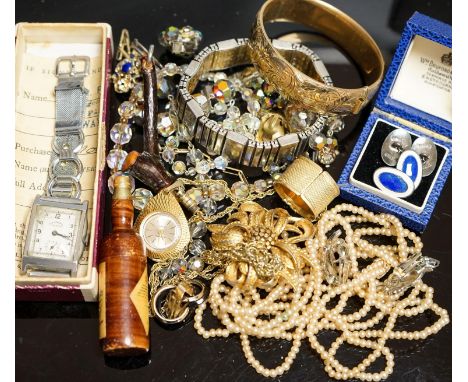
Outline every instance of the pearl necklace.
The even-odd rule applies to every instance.
[[[365,381],[379,381],[388,377],[393,371],[394,357],[386,343],[388,339],[419,340],[436,333],[449,322],[448,312],[433,302],[433,289],[420,280],[424,270],[414,279],[403,278],[415,274],[402,271],[409,265],[415,264],[415,259],[422,249],[422,242],[418,236],[404,228],[396,217],[386,214],[377,215],[362,208],[343,203],[324,213],[317,225],[317,233],[307,241],[305,250],[308,264],[304,267],[296,289],[283,280],[268,291],[267,297],[262,297],[256,288],[245,288],[228,286],[222,273],[213,279],[208,300],[199,306],[196,312],[194,327],[203,338],[218,337],[227,337],[231,334],[239,334],[243,351],[247,361],[260,374],[267,377],[275,377],[289,370],[299,350],[303,339],[308,338],[311,348],[317,351],[324,363],[326,372],[333,378],[346,380],[355,378]],[[343,232],[350,265],[347,279],[337,284],[327,283],[323,265],[323,253],[328,244],[330,233],[337,228]],[[272,369],[265,368],[254,356],[250,344],[249,337],[282,339],[293,343],[282,364]],[[440,317],[436,322],[422,330],[407,331],[394,329],[398,318],[416,316],[430,309]],[[343,365],[334,357],[343,343],[368,349],[372,352],[353,368]],[[203,313],[208,306],[224,327],[207,330],[202,325]],[[318,339],[319,333],[331,330],[341,333],[327,350]],[[365,302],[354,313],[344,313],[346,306],[355,295]],[[383,236],[394,239],[396,245],[381,245],[373,244],[365,238]],[[366,371],[381,356],[385,359],[385,368],[378,372]],[[388,289],[390,281],[399,280],[400,289]],[[271,317],[268,321],[265,316]]]

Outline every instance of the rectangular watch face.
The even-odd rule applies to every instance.
[[[33,225],[30,233],[29,252],[29,256],[46,257],[53,259],[68,260],[72,260],[78,238],[82,211],[79,210],[45,205],[36,205],[32,223]]]

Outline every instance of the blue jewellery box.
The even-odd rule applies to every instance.
[[[452,161],[452,114],[451,110],[452,68],[452,37],[451,26],[416,12],[407,22],[391,64],[383,81],[373,109],[342,172],[338,182],[343,198],[377,212],[385,212],[398,216],[406,227],[422,232],[428,223],[447,178],[450,174]]]

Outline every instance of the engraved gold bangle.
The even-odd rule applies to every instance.
[[[306,218],[313,219],[317,218],[327,207],[333,199],[339,195],[339,188],[328,172],[322,170],[320,166],[306,157],[300,156],[292,163],[274,184],[274,188],[281,198],[296,212],[300,215]]]
[[[316,113],[345,115],[351,113],[356,114],[366,105],[376,92],[382,79],[384,70],[384,62],[380,49],[370,35],[355,20],[336,8],[320,0],[268,0],[262,6],[256,16],[249,44],[252,60],[263,78],[275,87],[278,92],[289,101],[296,103]],[[319,69],[316,76],[310,77],[289,63],[272,44],[265,31],[264,22],[294,22],[309,26],[334,42],[346,52],[359,67],[367,86],[355,89],[347,89],[330,86],[319,81]]]

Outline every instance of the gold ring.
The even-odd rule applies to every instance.
[[[350,113],[357,114],[370,100],[376,92],[382,79],[384,70],[384,62],[380,49],[370,35],[354,20],[346,14],[332,6],[320,0],[267,0],[258,11],[253,27],[249,47],[252,60],[264,79],[274,86],[279,93],[288,100],[316,113],[345,115]],[[365,87],[354,89],[347,89],[330,86],[319,81],[319,68],[313,78],[308,76],[290,64],[272,44],[265,31],[264,23],[280,21],[296,22],[310,27],[333,41],[347,53],[359,67],[366,83]]]
[[[290,165],[274,184],[274,188],[279,195],[295,212],[304,217],[310,219],[315,219],[324,211],[333,199],[339,195],[339,188],[328,172],[322,170],[321,167],[311,160],[301,155]]]
[[[187,317],[190,311],[188,306],[185,306],[179,315],[173,318],[167,317],[164,313],[160,311],[160,307],[159,300],[163,293],[177,288],[175,285],[168,285],[160,288],[158,290],[151,299],[151,308],[154,315],[158,320],[164,324],[170,325],[173,324],[177,324],[184,321]]]

